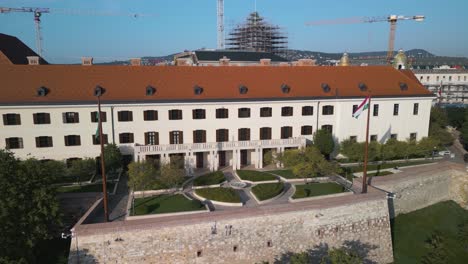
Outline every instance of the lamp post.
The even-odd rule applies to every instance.
[[[99,139],[101,150],[100,160],[101,162],[101,170],[103,189],[103,195],[104,213],[104,217],[105,217],[104,221],[107,222],[109,221],[108,207],[107,190],[107,186],[105,170],[104,149],[103,135],[102,130],[101,109],[100,97],[105,93],[105,89],[98,85],[94,90],[94,94],[97,98],[98,104],[98,125]]]

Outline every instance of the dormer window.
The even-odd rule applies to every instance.
[[[327,83],[322,83],[321,86],[324,92],[326,93],[330,92],[331,88],[330,87]]]
[[[239,89],[240,94],[246,94],[248,92],[248,88],[246,86],[242,85],[241,86],[240,84]]]
[[[281,85],[281,90],[283,94],[287,94],[289,93],[291,89],[288,85],[284,84]]]
[[[37,89],[37,96],[38,96],[42,97],[47,95],[49,91],[48,88],[41,86],[41,87]]]
[[[195,85],[194,88],[194,94],[197,95],[201,95],[203,92],[203,88],[197,85]]]
[[[406,83],[400,82],[399,85],[401,90],[404,91],[408,90],[408,85]]]
[[[146,96],[151,96],[155,94],[156,92],[156,88],[153,87],[149,85],[149,86],[146,87]]]
[[[367,91],[367,87],[365,83],[360,82],[358,85],[359,89],[364,92],[365,91]]]

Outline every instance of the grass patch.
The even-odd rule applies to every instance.
[[[459,226],[463,223],[468,223],[468,212],[452,201],[438,203],[433,205],[410,213],[397,216],[392,223],[393,243],[395,264],[417,263],[421,263],[422,257],[432,252],[437,251],[427,246],[427,240],[436,232],[440,232],[443,242],[442,244],[447,251],[447,257],[443,262],[452,264],[461,263],[465,263],[468,258],[468,252],[463,248],[463,244],[468,247],[468,237],[465,236],[465,241],[463,242],[459,235],[460,230]]]
[[[268,173],[270,173],[275,174],[287,179],[294,179],[301,178],[293,174],[292,170],[274,170],[272,171],[268,171]]]
[[[407,162],[389,163],[380,164],[372,165],[368,165],[367,168],[368,171],[385,169],[397,167],[401,167],[426,164],[434,163],[434,161],[430,160],[432,161],[411,161]],[[346,172],[350,173],[361,172],[363,171],[363,166],[354,166],[350,167],[342,167],[342,169]]]
[[[369,173],[366,175],[370,177],[379,176],[384,176],[393,174],[395,174],[389,171],[377,171],[379,172]]]
[[[199,189],[195,190],[195,193],[207,199],[216,201],[232,203],[239,203],[241,202],[240,197],[236,190],[229,188],[224,188],[219,187],[215,188],[211,188]]]
[[[269,173],[257,171],[247,170],[239,170],[238,169],[237,174],[242,180],[253,181],[251,182],[265,181],[276,180],[277,178]]]
[[[212,185],[219,184],[225,181],[225,179],[224,175],[221,171],[217,171],[215,172],[209,173],[196,178],[193,182],[193,185],[196,186]]]
[[[162,195],[143,198],[139,198],[135,199],[135,212],[132,213],[132,215],[160,214],[165,213],[183,212],[188,211],[204,210],[205,206],[201,202],[197,200],[190,200],[181,194],[177,194],[173,195]]]
[[[99,184],[83,185],[82,186],[76,185],[70,187],[66,186],[59,187],[56,192],[63,193],[74,193],[95,192],[102,192],[102,185],[100,182]],[[108,182],[106,188],[107,186],[107,191],[108,193],[112,193],[114,189],[114,187],[116,183],[110,182]]]
[[[331,194],[340,193],[345,191],[344,187],[336,183],[309,183],[307,184],[295,185],[296,189],[296,191],[293,196],[292,198],[295,199],[319,196]]]
[[[272,198],[280,194],[284,189],[284,184],[280,182],[276,183],[272,183],[260,184],[253,187],[252,186],[252,191],[258,199],[262,201],[265,200]]]

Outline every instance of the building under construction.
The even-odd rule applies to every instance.
[[[269,52],[280,55],[286,53],[287,47],[287,38],[284,32],[282,32],[279,26],[270,24],[263,19],[257,12],[253,12],[248,17],[245,23],[236,26],[229,34],[229,36],[226,40],[229,49],[234,50]]]

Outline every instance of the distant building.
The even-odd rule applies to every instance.
[[[47,64],[49,63],[42,58],[35,52],[20,40],[16,37],[0,33],[0,64],[20,64],[25,65],[30,64],[30,60],[37,61],[37,64]]]
[[[281,63],[288,63],[288,61],[282,57],[268,52],[245,51],[223,50],[197,50],[195,51],[189,51],[178,54],[174,56],[175,65],[180,66],[217,66],[221,65],[242,66],[251,66],[260,64],[261,60],[272,65],[278,65]]]
[[[436,69],[412,69],[416,77],[426,88],[437,96],[437,102],[452,104],[468,104],[468,69],[457,69],[446,67]]]

